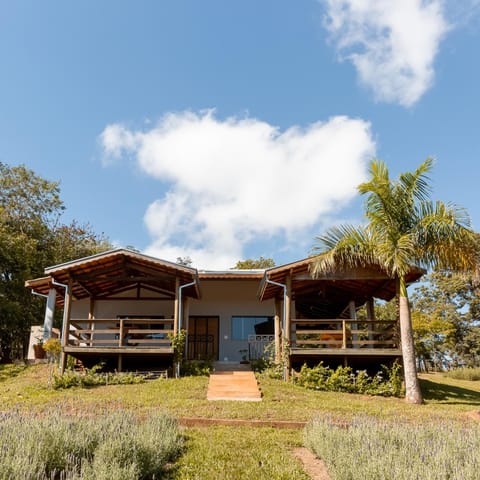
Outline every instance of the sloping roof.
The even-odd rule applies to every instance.
[[[137,287],[168,296],[174,297],[177,277],[182,285],[196,281],[195,285],[186,288],[185,294],[196,298],[200,297],[198,281],[198,273],[196,269],[159,259],[126,249],[118,249],[53,266],[45,269],[46,277],[26,282],[26,286],[40,293],[47,293],[54,281],[63,284],[68,284],[70,277],[73,281],[73,296],[78,299],[92,296],[98,298],[116,294]]]
[[[315,261],[315,257],[309,257],[299,261],[266,270],[258,292],[259,300],[265,300],[276,297],[280,298],[283,293],[282,287],[269,283],[268,280],[284,285],[288,275],[292,275],[292,290],[297,297],[306,296],[316,294],[327,297],[332,301],[337,297],[356,299],[359,303],[370,297],[391,300],[396,295],[396,287],[395,280],[391,278],[383,271],[376,266],[360,267],[353,269],[340,269],[328,274],[313,278],[310,272],[311,265]],[[417,280],[426,272],[422,269],[413,267],[407,277],[407,283],[411,283]]]
[[[224,280],[243,280],[247,279],[249,280],[253,279],[260,280],[262,279],[264,275],[265,269],[232,269],[228,270],[217,271],[209,270],[203,270],[199,271],[199,278],[202,280],[213,280],[217,279]]]

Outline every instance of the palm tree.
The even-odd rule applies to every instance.
[[[379,160],[373,160],[370,165],[370,180],[357,186],[360,194],[366,195],[365,212],[367,224],[357,227],[346,225],[333,228],[317,238],[313,251],[318,256],[312,267],[312,275],[316,277],[340,267],[378,266],[397,282],[401,339],[407,402],[419,404],[423,401],[417,376],[410,310],[407,291],[406,276],[413,266],[428,268],[461,270],[474,268],[476,258],[475,235],[470,226],[470,221],[466,211],[454,205],[429,200],[430,191],[428,174],[434,163],[429,157],[415,171],[401,174],[396,182],[390,179],[387,165]]]

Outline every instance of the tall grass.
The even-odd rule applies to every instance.
[[[477,381],[480,380],[480,366],[475,368],[460,368],[451,370],[444,373],[445,376],[451,378],[461,380]]]
[[[88,418],[66,418],[53,413],[39,418],[11,413],[0,418],[0,479],[5,480],[9,479],[36,480],[58,478],[67,480],[92,479],[99,480],[116,478],[126,480],[159,478],[167,463],[180,453],[183,441],[176,423],[172,417],[164,414],[152,414],[147,421],[139,422],[133,414],[119,411],[102,417]]]
[[[384,422],[367,417],[355,419],[350,425],[334,425],[330,418],[316,418],[305,430],[305,444],[325,461],[332,479],[343,480],[363,479],[428,480],[474,480],[479,478],[480,464],[480,426],[476,425],[470,428],[464,428],[447,423],[426,425],[396,424]]]

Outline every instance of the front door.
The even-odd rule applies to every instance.
[[[219,340],[219,317],[215,316],[189,316],[188,335],[187,359],[192,360],[218,360]]]

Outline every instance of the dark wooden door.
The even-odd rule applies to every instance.
[[[215,316],[189,316],[188,333],[188,343],[187,358],[190,360],[218,360],[219,344],[219,317]]]

